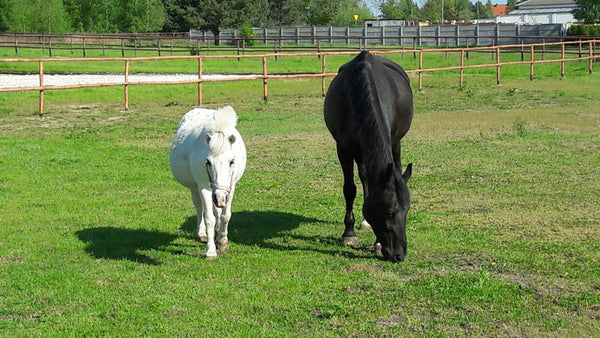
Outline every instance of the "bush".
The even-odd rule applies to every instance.
[[[569,28],[568,34],[571,35],[594,36],[600,36],[600,26],[598,25],[574,25]]]
[[[251,26],[245,25],[240,28],[240,33],[239,37],[244,39],[245,41],[246,46],[252,46],[256,44],[256,40],[253,39],[254,35],[254,34],[253,30]]]

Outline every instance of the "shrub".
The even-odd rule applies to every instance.
[[[600,36],[600,26],[598,25],[573,25],[569,28],[568,34],[571,35],[594,36]]]

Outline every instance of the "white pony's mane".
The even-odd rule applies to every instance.
[[[237,116],[235,110],[230,106],[224,106],[226,107],[219,108],[215,111],[214,116],[213,132],[224,132],[228,130],[228,129],[232,129],[236,127],[237,121]]]

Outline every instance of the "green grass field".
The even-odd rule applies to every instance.
[[[527,73],[507,69],[500,86],[495,85],[495,74],[467,72],[464,88],[459,86],[456,74],[425,74],[423,92],[415,92],[415,118],[403,145],[403,163],[415,163],[411,180],[412,207],[407,224],[408,256],[402,264],[387,263],[371,254],[374,234],[362,231],[356,248],[339,246],[343,215],[342,179],[334,144],[323,123],[320,81],[270,81],[270,102],[263,102],[260,81],[205,85],[205,104],[210,107],[232,104],[240,116],[238,127],[248,146],[248,166],[236,193],[230,230],[231,252],[209,262],[203,258],[205,246],[194,240],[195,211],[187,191],[173,180],[168,165],[168,151],[179,119],[195,102],[195,86],[132,86],[130,111],[122,111],[122,87],[48,92],[45,118],[37,117],[37,93],[0,93],[0,331],[2,336],[110,336],[123,335],[170,336],[404,336],[408,335],[565,336],[597,336],[600,332],[600,114],[600,74],[587,74],[587,62],[569,64],[566,78],[560,79],[557,65],[540,66],[540,78],[530,83]],[[355,204],[360,215],[360,195]]]

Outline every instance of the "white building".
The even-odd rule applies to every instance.
[[[526,0],[516,5],[514,10],[505,15],[496,17],[496,22],[501,23],[541,24],[568,24],[577,22],[572,13],[573,9],[577,8],[577,5],[574,0]]]

